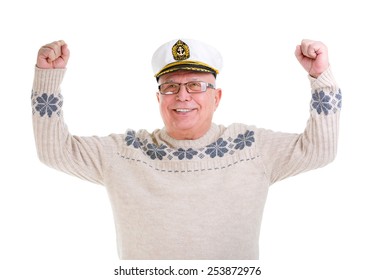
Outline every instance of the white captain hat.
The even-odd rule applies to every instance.
[[[216,76],[222,67],[222,56],[215,48],[200,41],[189,39],[177,39],[167,42],[158,48],[153,55],[152,60],[152,64],[154,75],[158,80],[161,75],[179,70],[186,70],[211,73]]]

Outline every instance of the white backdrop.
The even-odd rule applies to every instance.
[[[40,46],[55,40],[64,39],[72,52],[63,86],[65,119],[72,133],[79,135],[106,135],[113,132],[121,133],[127,128],[152,130],[162,126],[155,95],[156,83],[149,63],[154,50],[166,41],[178,38],[193,38],[205,41],[219,49],[224,57],[224,68],[216,83],[223,89],[223,98],[213,121],[227,125],[235,121],[288,132],[302,132],[308,117],[310,91],[306,74],[294,57],[295,46],[304,38],[320,40],[328,45],[332,69],[343,93],[343,106],[338,156],[330,166],[282,181],[271,187],[263,219],[260,244],[260,262],[254,262],[262,267],[264,279],[373,279],[372,262],[374,249],[372,159],[374,155],[371,135],[373,91],[372,74],[374,44],[372,36],[373,17],[367,1],[286,0],[250,1],[191,0],[187,1],[94,1],[19,0],[0,2],[0,53],[1,123],[0,250],[0,279],[117,279],[111,271],[119,265],[127,265],[117,259],[114,225],[110,205],[104,188],[55,171],[41,164],[36,155],[32,130],[30,98],[36,54]],[[194,261],[175,264],[185,267],[206,264]],[[139,266],[145,266],[150,262],[127,262]]]

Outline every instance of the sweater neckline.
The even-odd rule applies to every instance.
[[[197,139],[191,140],[178,140],[171,137],[167,132],[165,126],[160,132],[160,139],[161,141],[166,143],[168,147],[175,148],[182,148],[186,149],[190,148],[197,149],[205,147],[210,144],[214,143],[219,137],[221,133],[218,125],[217,125],[213,123],[212,124],[209,130],[201,137]]]

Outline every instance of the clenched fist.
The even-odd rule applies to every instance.
[[[313,77],[316,78],[329,67],[328,52],[327,48],[322,42],[303,39],[301,44],[296,47],[295,53],[296,57],[305,70]]]
[[[36,67],[44,69],[58,69],[65,68],[67,64],[70,54],[67,44],[62,40],[56,41],[41,47],[38,53],[37,62]]]

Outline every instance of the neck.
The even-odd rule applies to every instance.
[[[209,129],[199,133],[191,131],[192,130],[180,131],[175,132],[167,130],[168,135],[173,138],[176,140],[194,140],[198,139],[202,137],[207,133]]]
[[[193,135],[191,134],[179,135],[170,134],[165,126],[161,131],[161,135],[160,138],[169,146],[175,148],[182,148],[188,150],[189,148],[198,149],[206,146],[216,141],[222,132],[218,126],[212,123],[210,129],[203,134],[199,138],[198,134]]]

